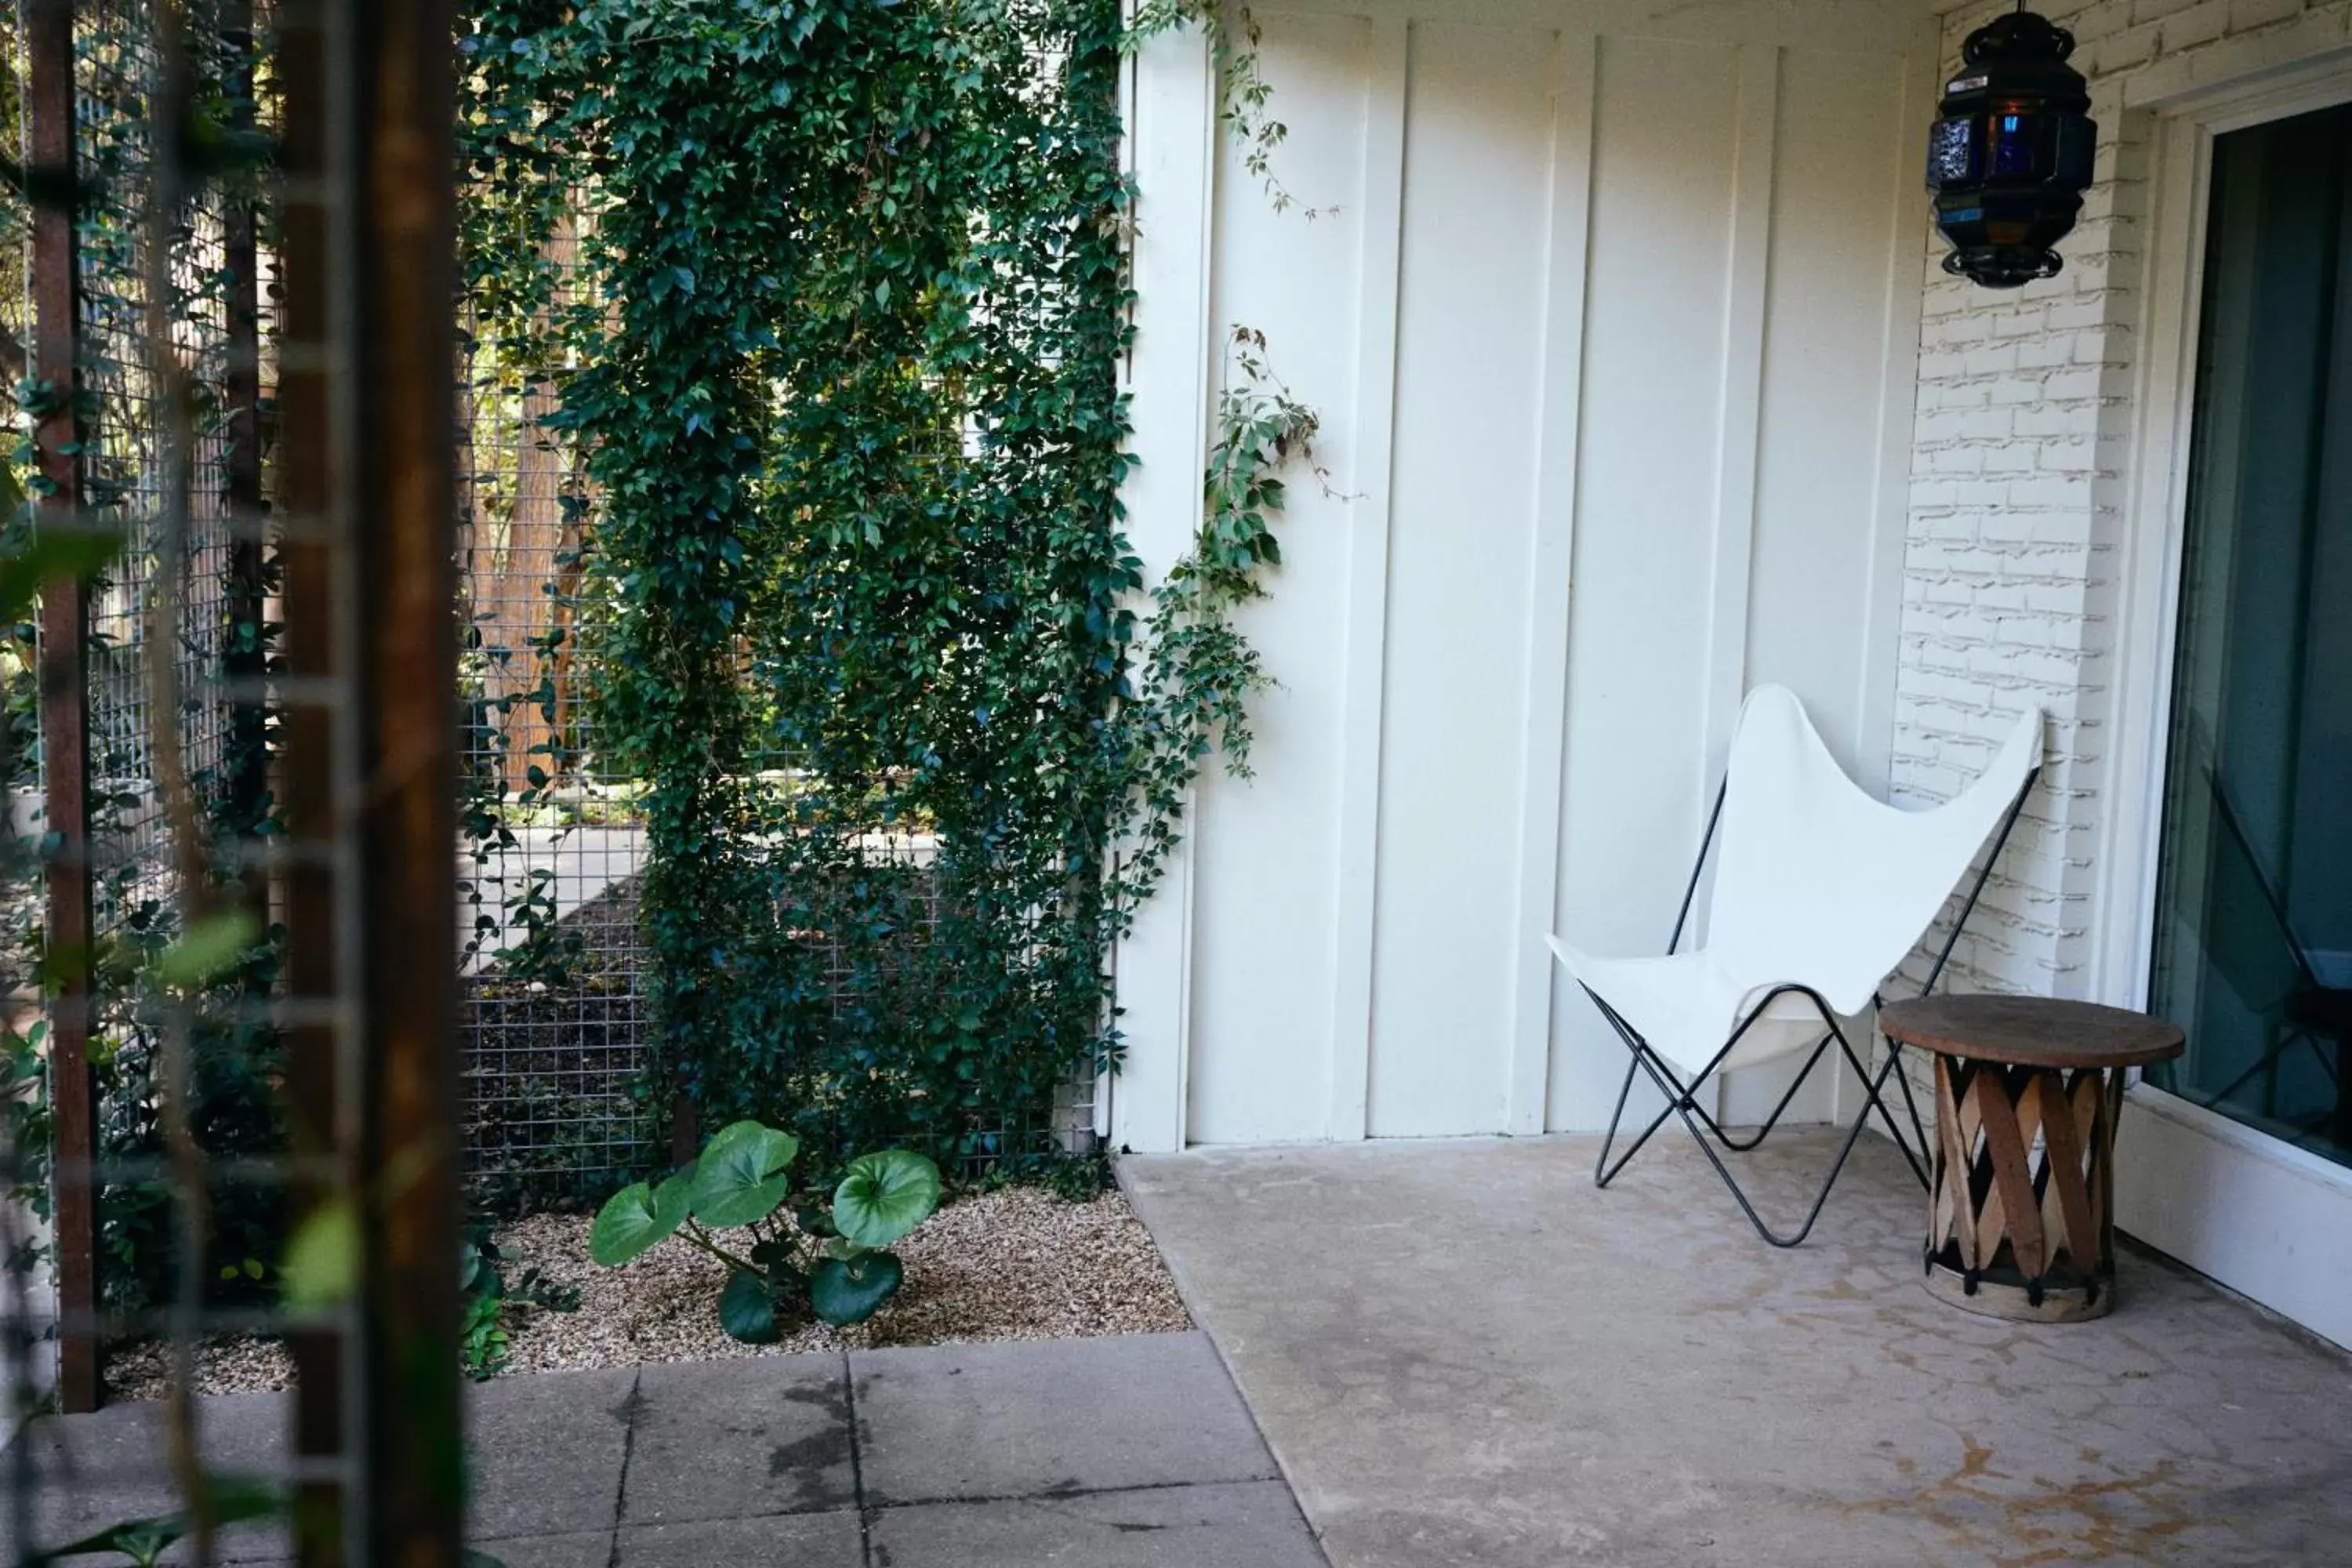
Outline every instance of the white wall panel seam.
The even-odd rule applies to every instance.
[[[1371,1026],[1391,495],[1409,26],[1401,16],[1373,20],[1360,206],[1362,227],[1359,263],[1358,378],[1351,418],[1358,458],[1348,480],[1351,488],[1349,593],[1334,934],[1334,984],[1327,1137],[1355,1142],[1366,1137]]]
[[[1771,250],[1780,50],[1773,46],[1745,45],[1738,50],[1738,110],[1726,299],[1710,595],[1706,698],[1697,795],[1704,813],[1710,805],[1744,691],[1756,530],[1763,370]],[[1703,820],[1693,825],[1692,843],[1696,844]]]
[[[1127,490],[1129,538],[1150,577],[1164,573],[1188,549],[1202,519],[1202,483],[1211,397],[1208,308],[1216,117],[1214,76],[1204,35],[1190,28],[1155,37],[1138,53],[1134,77],[1132,159],[1139,191],[1133,275],[1139,298],[1130,374],[1134,433],[1129,445],[1141,462]],[[1125,1083],[1113,1105],[1114,1138],[1140,1151],[1181,1149],[1186,1138],[1192,910],[1190,834],[1171,851],[1161,886],[1113,957],[1130,1047]]]
[[[1564,787],[1568,629],[1570,609],[1589,239],[1597,40],[1588,34],[1567,34],[1559,41],[1559,84],[1556,101],[1538,447],[1528,647],[1528,679],[1521,793],[1511,1068],[1504,1128],[1516,1135],[1543,1131],[1549,1091],[1552,988],[1549,954],[1543,942],[1557,907],[1560,803]]]

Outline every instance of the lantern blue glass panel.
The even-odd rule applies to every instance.
[[[2054,275],[2063,264],[2053,247],[2072,229],[2091,176],[2095,134],[2084,79],[2066,63],[2074,45],[2071,35],[2039,16],[2020,9],[1971,33],[1963,45],[1965,68],[1948,81],[1929,138],[1927,184],[1934,193],[1937,225],[1953,248],[1945,268],[1984,286],[2005,289]]]

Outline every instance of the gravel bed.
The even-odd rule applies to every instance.
[[[283,1390],[293,1385],[293,1369],[290,1355],[279,1342],[249,1334],[211,1337],[199,1342],[195,1366],[196,1393],[206,1395]],[[110,1344],[105,1354],[104,1378],[111,1400],[153,1400],[164,1396],[169,1373],[167,1350],[161,1339]]]
[[[619,1269],[598,1268],[587,1258],[588,1216],[545,1215],[517,1222],[497,1235],[509,1280],[535,1265],[549,1281],[580,1288],[581,1310],[564,1314],[520,1306],[509,1316],[510,1358],[505,1375],[555,1370],[882,1346],[1085,1336],[1189,1329],[1192,1322],[1148,1234],[1116,1191],[1076,1205],[1034,1188],[1012,1188],[960,1198],[894,1248],[906,1264],[906,1281],[888,1307],[865,1324],[841,1331],[812,1321],[772,1346],[746,1346],[725,1336],[715,1313],[725,1267],[676,1238]],[[291,1384],[290,1363],[276,1342],[240,1336],[207,1342],[198,1357],[198,1391],[208,1394],[278,1389]],[[165,1371],[162,1348],[152,1343],[115,1347],[110,1353],[109,1385],[121,1399],[160,1397]]]

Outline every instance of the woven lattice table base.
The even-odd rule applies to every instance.
[[[2112,1150],[2124,1075],[2097,1068],[2019,1066],[1937,1056],[1937,1148],[1927,1260],[1929,1290],[1971,1311],[2007,1318],[2061,1322],[2101,1316],[2112,1309],[2114,1298]]]

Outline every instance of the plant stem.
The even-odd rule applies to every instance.
[[[759,1274],[765,1273],[750,1261],[716,1244],[698,1221],[688,1218],[680,1233],[689,1242],[739,1271]]]

